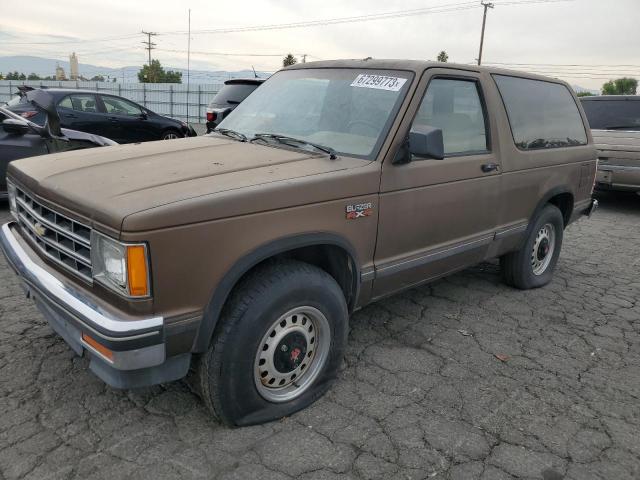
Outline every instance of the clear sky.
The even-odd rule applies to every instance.
[[[158,48],[153,53],[164,65],[187,68],[187,9],[192,11],[191,67],[203,70],[238,70],[252,67],[265,71],[277,71],[284,53],[307,54],[307,60],[362,57],[434,59],[440,50],[446,50],[451,62],[470,63],[477,57],[482,16],[481,1],[445,0],[242,0],[219,2],[208,0],[30,0],[18,4],[7,2],[0,18],[0,55],[34,55],[67,60],[70,53],[76,51],[81,62],[111,67],[141,65],[146,59],[141,29],[161,33],[154,38]],[[488,14],[484,61],[564,78],[574,85],[597,89],[608,79],[625,75],[640,78],[640,0],[581,0],[528,2],[532,0],[494,0],[495,6]],[[412,10],[428,9],[390,18],[359,22],[238,32],[201,32],[215,30],[363,16]]]

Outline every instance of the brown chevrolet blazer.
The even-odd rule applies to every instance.
[[[9,167],[10,207],[15,220],[2,227],[0,242],[5,255],[52,326],[78,354],[89,354],[91,370],[112,387],[130,388],[171,381],[191,374],[206,405],[227,424],[242,425],[272,420],[303,408],[322,396],[336,375],[346,347],[349,314],[370,302],[498,256],[506,284],[523,289],[540,287],[552,280],[566,225],[596,208],[592,196],[597,157],[583,111],[570,88],[561,81],[504,70],[417,61],[365,60],[309,63],[284,69],[271,77],[224,120],[215,132],[203,137],[73,152],[16,161]]]

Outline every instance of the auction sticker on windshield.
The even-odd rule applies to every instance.
[[[355,87],[379,89],[391,91],[399,91],[406,82],[407,78],[394,77],[381,75],[365,74],[359,74],[350,86]]]

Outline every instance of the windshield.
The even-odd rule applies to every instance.
[[[408,72],[395,71],[342,69],[301,69],[281,71],[275,74],[242,103],[220,124],[221,128],[232,130],[252,139],[258,134],[272,134],[290,137],[333,149],[339,154],[371,159],[375,157],[408,90],[413,74]]]
[[[588,119],[591,129],[636,130],[640,131],[640,100],[621,99],[603,100],[593,100],[583,101],[582,104]]]

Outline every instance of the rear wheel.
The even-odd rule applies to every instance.
[[[562,214],[555,205],[547,204],[535,219],[528,233],[525,243],[520,250],[503,256],[500,260],[501,272],[506,283],[519,289],[529,289],[543,286],[551,282],[560,253],[563,238],[564,222]]]
[[[332,277],[319,268],[301,262],[289,260],[260,266],[234,290],[216,329],[211,347],[200,357],[196,373],[201,397],[209,409],[224,422],[231,425],[245,425],[265,422],[289,415],[311,404],[326,392],[336,375],[344,354],[348,329],[348,312],[343,292]]]

